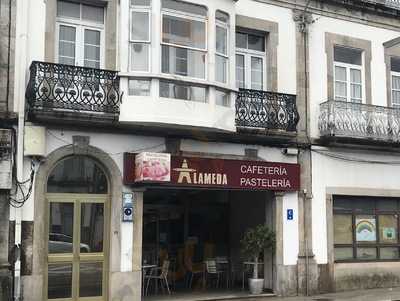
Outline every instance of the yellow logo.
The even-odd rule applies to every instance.
[[[218,173],[196,173],[197,170],[189,168],[188,163],[186,159],[184,159],[180,168],[176,168],[172,169],[179,172],[179,174],[177,182],[180,183],[194,184],[207,185],[227,185],[228,183],[226,174]]]

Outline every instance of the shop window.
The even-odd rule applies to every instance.
[[[221,11],[216,11],[216,58],[215,56],[216,63],[216,72],[215,76],[217,82],[227,83],[228,73],[229,60],[228,53],[228,44],[229,46],[228,37],[229,19],[229,15]]]
[[[266,44],[265,34],[257,32],[247,32],[243,30],[236,31],[236,86],[239,88],[244,88],[258,90],[263,90],[265,84],[266,58],[265,50],[266,48],[265,42]]]
[[[393,107],[400,108],[400,58],[396,58],[392,57],[391,60],[391,85],[392,105]]]
[[[151,29],[151,6],[150,8],[151,0],[131,0],[130,3],[130,64],[130,71],[139,71],[146,72],[150,71],[150,46],[151,40],[150,35]]]
[[[335,261],[365,261],[388,260],[399,260],[399,250],[400,246],[398,228],[399,230],[400,200],[391,198],[353,197],[335,196],[334,201],[334,214],[333,218],[334,236],[334,253]]]
[[[334,49],[334,83],[335,101],[346,101],[359,103],[363,103],[363,93],[362,62],[362,51],[357,49],[335,46]]]
[[[206,25],[206,19],[207,11],[204,7],[192,4],[170,0],[162,0],[162,41],[161,58],[162,64],[161,69],[163,73],[172,74],[188,77],[205,79],[206,71],[206,65],[207,45],[206,38],[207,34]]]

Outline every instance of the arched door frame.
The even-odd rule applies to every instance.
[[[106,153],[100,149],[89,145],[82,148],[73,145],[69,145],[57,149],[50,153],[40,165],[35,177],[34,194],[34,220],[33,243],[32,276],[35,277],[36,283],[42,283],[44,288],[45,279],[44,278],[47,273],[47,249],[48,247],[46,243],[47,207],[46,195],[47,191],[47,180],[49,175],[58,162],[66,157],[76,155],[84,155],[96,160],[103,169],[107,177],[108,182],[110,202],[109,252],[108,265],[109,269],[108,280],[110,284],[112,273],[120,271],[120,208],[119,203],[121,198],[122,186],[122,178],[120,170],[112,158]],[[44,289],[34,291],[38,300],[44,300],[45,295]],[[109,291],[111,285],[108,285]],[[110,291],[107,293],[110,297]]]

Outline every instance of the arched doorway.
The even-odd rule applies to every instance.
[[[48,176],[46,197],[47,205],[46,215],[47,219],[47,270],[46,285],[47,299],[52,300],[74,301],[78,300],[107,301],[108,254],[109,248],[109,219],[110,213],[109,182],[103,169],[94,159],[83,155],[74,155],[65,158],[58,162]]]

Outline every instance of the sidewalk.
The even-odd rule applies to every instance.
[[[267,301],[340,301],[344,300],[349,301],[400,301],[400,287],[395,288],[362,290],[345,292],[339,293],[334,293],[319,295],[308,297],[296,297],[282,298],[276,297],[265,299]]]

